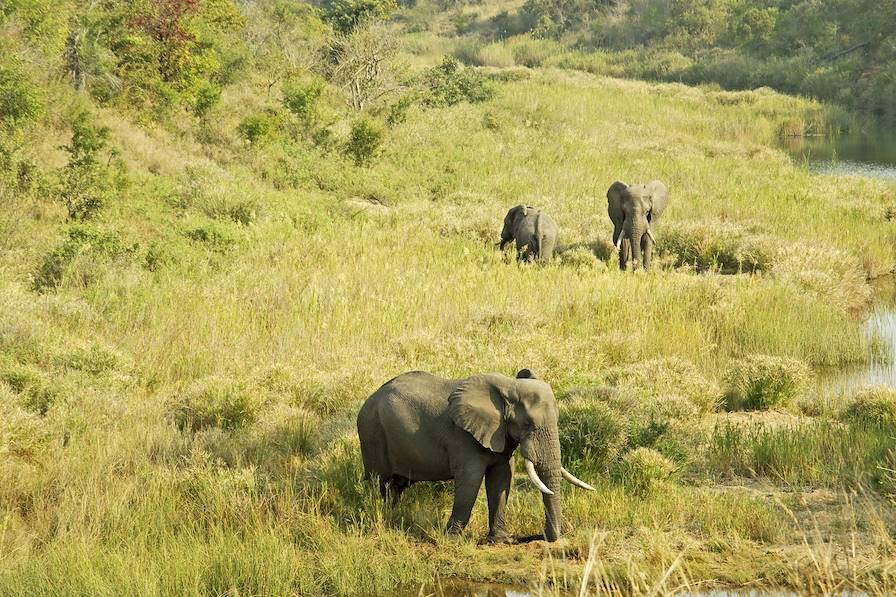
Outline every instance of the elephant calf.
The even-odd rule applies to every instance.
[[[385,383],[365,401],[356,419],[366,480],[376,477],[384,499],[390,491],[394,501],[407,486],[416,481],[454,480],[454,503],[448,526],[449,533],[459,533],[466,527],[484,477],[489,511],[489,542],[511,541],[505,530],[504,512],[512,480],[511,456],[519,446],[529,479],[542,492],[546,519],[544,537],[551,542],[561,535],[562,514],[559,493],[561,477],[584,489],[593,490],[591,486],[578,479],[561,466],[557,405],[550,386],[537,378],[528,370],[521,370],[515,379],[496,373],[486,373],[462,379],[446,379],[421,371],[405,373]]]
[[[521,204],[510,209],[506,214],[501,234],[500,247],[502,251],[511,242],[515,242],[519,259],[526,260],[536,259],[541,262],[551,261],[560,230],[553,219],[539,209]]]
[[[634,268],[642,264],[645,270],[649,269],[655,240],[651,230],[656,227],[668,203],[668,190],[662,182],[655,180],[645,184],[630,185],[617,181],[607,190],[608,206],[608,214],[614,226],[613,242],[619,252],[620,269],[625,270],[631,253]]]

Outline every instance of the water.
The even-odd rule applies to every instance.
[[[818,389],[823,396],[828,397],[853,394],[859,388],[869,385],[883,385],[896,388],[896,331],[896,281],[891,277],[878,282],[874,286],[874,302],[865,319],[865,334],[869,341],[868,363],[862,366],[818,373]]]
[[[896,182],[896,131],[879,130],[874,132],[840,134],[835,136],[789,137],[782,139],[782,145],[796,162],[806,162],[810,171],[820,173],[845,175],[861,175]]]

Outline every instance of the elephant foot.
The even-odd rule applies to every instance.
[[[499,534],[490,534],[480,540],[478,545],[501,545],[516,544],[517,540],[512,536],[505,533],[501,533]]]

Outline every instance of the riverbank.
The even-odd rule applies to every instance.
[[[810,175],[771,145],[783,121],[825,107],[765,91],[736,93],[610,79],[556,70],[506,71],[492,100],[425,109],[417,105],[391,131],[380,156],[366,167],[337,154],[238,143],[237,125],[249,109],[240,93],[226,93],[217,139],[142,127],[111,111],[100,112],[127,163],[131,184],[101,218],[85,225],[66,224],[63,206],[38,197],[22,207],[0,259],[0,505],[0,593],[283,594],[382,593],[442,576],[575,588],[592,552],[599,556],[592,569],[610,587],[642,593],[668,575],[663,586],[790,586],[816,593],[845,587],[882,595],[894,590],[892,435],[874,416],[894,403],[889,392],[825,409],[810,389],[813,369],[866,362],[869,350],[860,315],[872,295],[867,279],[893,270],[891,188],[880,181]],[[415,485],[392,510],[362,483],[353,418],[363,398],[402,370],[422,369],[458,377],[481,371],[513,372],[527,366],[552,384],[560,400],[565,464],[599,492],[564,491],[567,538],[561,545],[477,546],[486,526],[483,494],[464,538],[451,540],[442,533],[452,493],[445,485]],[[672,191],[654,272],[624,273],[615,268],[604,194],[613,180],[637,181],[663,179]],[[564,246],[556,263],[545,268],[514,263],[493,249],[507,207],[522,201],[542,207],[558,221]],[[515,485],[507,512],[513,534],[532,534],[544,522],[540,499],[529,487]]]

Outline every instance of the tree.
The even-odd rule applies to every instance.
[[[327,69],[330,80],[348,91],[350,104],[353,109],[362,110],[372,102],[379,100],[400,88],[396,75],[399,67],[394,63],[397,44],[393,36],[381,26],[374,24],[368,24],[349,33],[335,35],[328,48],[329,63]]]
[[[396,0],[328,0],[325,5],[326,18],[339,33],[347,34],[370,21],[376,21],[384,19],[397,9]]]

